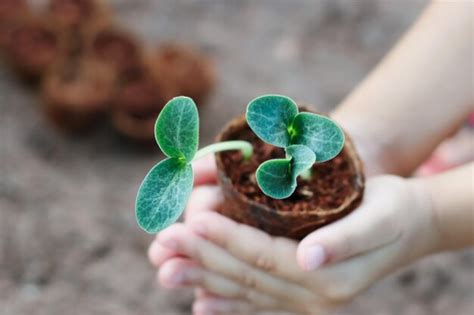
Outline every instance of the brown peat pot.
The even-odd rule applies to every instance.
[[[142,47],[139,45],[134,36],[120,29],[113,27],[110,27],[86,34],[86,54],[105,64],[108,64],[119,76],[124,72],[134,68],[141,63],[142,57]]]
[[[217,141],[236,140],[245,140],[252,143],[254,152],[250,160],[244,161],[239,151],[227,151],[216,154],[216,161],[218,169],[218,181],[223,191],[225,201],[218,211],[224,215],[238,222],[253,226],[276,236],[282,236],[297,239],[301,239],[311,232],[348,214],[360,204],[363,196],[365,179],[363,165],[349,136],[346,133],[346,143],[340,154],[330,161],[314,165],[312,169],[312,176],[310,180],[304,180],[298,177],[298,186],[294,194],[288,198],[281,200],[273,199],[263,194],[257,184],[255,177],[255,172],[260,164],[269,159],[285,157],[283,149],[264,143],[253,133],[243,116],[232,120],[218,136]]]
[[[49,4],[48,11],[49,14],[59,28],[69,30],[77,28],[82,28],[88,30],[93,28],[104,27],[110,23],[110,11],[105,2],[101,0],[51,0]]]
[[[9,62],[25,79],[37,79],[47,71],[54,63],[60,55],[64,45],[62,38],[51,23],[46,19],[38,17],[29,17],[24,17],[17,21],[13,29],[10,30],[5,45],[6,53]]]
[[[0,0],[0,21],[10,21],[19,17],[19,16],[23,16],[29,13],[28,5],[27,4],[26,0]]]
[[[28,7],[25,0],[0,0],[0,48],[4,49],[9,37],[12,30],[18,25],[19,21],[22,17],[27,16],[29,13]]]
[[[207,57],[190,47],[174,43],[166,43],[159,46],[153,58],[153,69],[156,76],[164,78],[173,85],[176,95],[182,95],[190,97],[196,102],[198,106],[206,101],[215,84],[216,78],[214,66]]]
[[[86,130],[94,125],[103,118],[108,111],[112,96],[114,75],[109,68],[93,60],[85,58],[77,60],[68,60],[58,64],[45,76],[42,86],[42,94],[44,102],[44,109],[47,116],[53,123],[63,131],[72,132],[77,132]]]
[[[112,124],[119,133],[133,140],[144,142],[150,142],[154,141],[154,127],[156,118],[161,110],[168,100],[172,98],[175,94],[173,90],[166,86],[166,82],[158,79],[150,73],[150,67],[145,63],[123,73],[119,78],[115,90],[111,114]]]

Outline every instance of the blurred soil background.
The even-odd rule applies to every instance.
[[[107,124],[83,136],[65,136],[50,126],[41,114],[37,92],[21,84],[7,67],[0,66],[0,315],[148,314],[171,315],[190,314],[191,292],[187,290],[165,291],[156,285],[155,272],[147,261],[146,250],[151,238],[137,228],[133,212],[136,190],[145,173],[161,157],[157,149],[150,151],[124,140]],[[117,0],[111,1],[121,23],[150,43],[171,39],[193,44],[201,48],[215,60],[218,74],[218,85],[209,102],[201,108],[201,144],[208,144],[227,120],[243,111],[248,101],[257,95],[274,92],[317,105],[320,111],[326,112],[338,104],[384,55],[420,13],[427,1],[324,0],[235,0]],[[474,252],[468,251],[429,258],[381,282],[337,314],[469,315],[474,309]]]

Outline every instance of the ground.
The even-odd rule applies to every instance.
[[[124,141],[107,124],[81,137],[66,137],[50,127],[41,114],[37,92],[18,82],[6,67],[2,66],[0,72],[0,315],[120,314],[142,314],[177,315],[190,313],[191,292],[185,290],[169,292],[157,286],[154,271],[146,259],[146,248],[151,238],[138,229],[134,218],[133,207],[136,190],[144,174],[160,157],[157,149],[150,151]],[[315,104],[320,111],[328,111],[340,102],[385,54],[421,11],[426,1],[308,0],[221,1],[217,0],[116,0],[114,4],[121,22],[152,44],[169,38],[198,44],[214,58],[219,72],[219,84],[210,102],[202,110],[201,143],[209,143],[225,122],[234,115],[242,113],[248,101],[261,93],[276,92]],[[474,253],[470,251],[432,257],[384,280],[337,314],[468,315],[474,308]]]

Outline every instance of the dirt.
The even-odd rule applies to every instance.
[[[56,132],[41,115],[37,93],[21,84],[6,67],[0,66],[0,315],[37,315],[142,314],[173,315],[190,314],[192,292],[187,290],[167,291],[156,285],[155,272],[146,260],[146,249],[152,237],[140,232],[134,220],[133,205],[137,187],[149,168],[161,158],[157,148],[151,151],[125,141],[106,124],[81,137],[68,137]],[[232,117],[242,113],[248,101],[257,95],[275,92],[322,106],[319,111],[327,112],[342,100],[382,57],[419,13],[425,2],[421,1],[268,0],[252,1],[116,0],[114,4],[120,15],[120,21],[149,41],[175,39],[199,45],[215,58],[219,76],[218,87],[209,103],[201,109],[201,144],[210,143],[222,125]],[[466,251],[429,258],[382,281],[337,314],[342,315],[392,314],[421,315],[471,314],[474,307],[474,252]]]
[[[288,198],[282,199],[273,199],[263,194],[256,181],[255,173],[259,165],[268,160],[285,158],[284,150],[265,143],[261,140],[247,127],[229,135],[227,140],[244,140],[252,143],[253,149],[252,157],[248,161],[244,160],[240,151],[229,151],[221,154],[224,167],[236,190],[243,194],[250,200],[264,204],[278,211],[287,211],[298,212],[311,211],[317,209],[330,211],[341,206],[344,202],[345,198],[354,193],[354,187],[357,181],[352,165],[348,160],[347,152],[343,151],[333,159],[323,163],[315,164],[311,170],[311,180],[306,180],[298,176],[298,186],[294,193]]]

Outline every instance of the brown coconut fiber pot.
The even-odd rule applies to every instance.
[[[111,16],[109,8],[103,0],[51,0],[48,7],[48,13],[51,17],[57,27],[66,30],[71,30],[79,28],[87,31],[101,27],[104,27],[110,24]]]
[[[91,57],[109,66],[115,71],[118,76],[122,75],[123,73],[140,65],[143,57],[142,54],[142,48],[134,36],[131,34],[118,28],[113,26],[87,33],[85,37],[86,45],[86,54]]]
[[[0,21],[5,21],[10,22],[21,17],[29,14],[29,9],[26,0],[0,0]]]
[[[28,6],[25,0],[0,0],[0,48],[4,49],[10,35],[11,31],[15,29],[21,19],[29,14]]]
[[[209,58],[191,47],[174,43],[166,43],[159,46],[153,58],[153,69],[156,76],[164,79],[172,85],[173,90],[179,95],[187,96],[191,98],[199,105],[204,103],[212,91],[216,81],[216,76],[214,67]]]
[[[45,76],[42,86],[42,94],[44,102],[44,111],[51,122],[62,130],[67,132],[74,133],[85,131],[103,119],[108,111],[112,97],[114,76],[110,69],[102,64],[90,59],[85,58],[77,60],[59,63]]]
[[[133,140],[145,143],[150,142],[154,142],[154,127],[157,116],[167,101],[175,95],[174,91],[166,87],[166,82],[159,80],[150,73],[147,63],[141,65],[127,71],[120,76],[117,83],[112,104],[111,117],[112,123],[116,130],[122,135]]]
[[[64,45],[62,38],[50,22],[46,19],[39,17],[26,16],[17,21],[14,28],[9,33],[5,45],[6,53],[9,62],[18,72],[22,77],[28,80],[35,80],[48,71],[60,55]]]
[[[311,232],[348,214],[356,208],[362,200],[364,189],[364,172],[362,163],[349,136],[346,133],[346,143],[340,154],[330,161],[314,165],[312,169],[312,176],[309,181],[298,178],[298,186],[294,194],[288,198],[281,200],[273,199],[263,194],[257,184],[255,177],[255,173],[259,165],[266,160],[285,157],[283,149],[264,143],[249,128],[244,117],[239,117],[230,122],[217,137],[217,141],[238,140],[245,140],[252,143],[254,151],[250,161],[244,161],[240,151],[227,151],[216,154],[216,160],[218,171],[218,181],[223,191],[225,201],[218,211],[224,215],[238,222],[253,226],[276,236],[282,236],[300,240]]]

